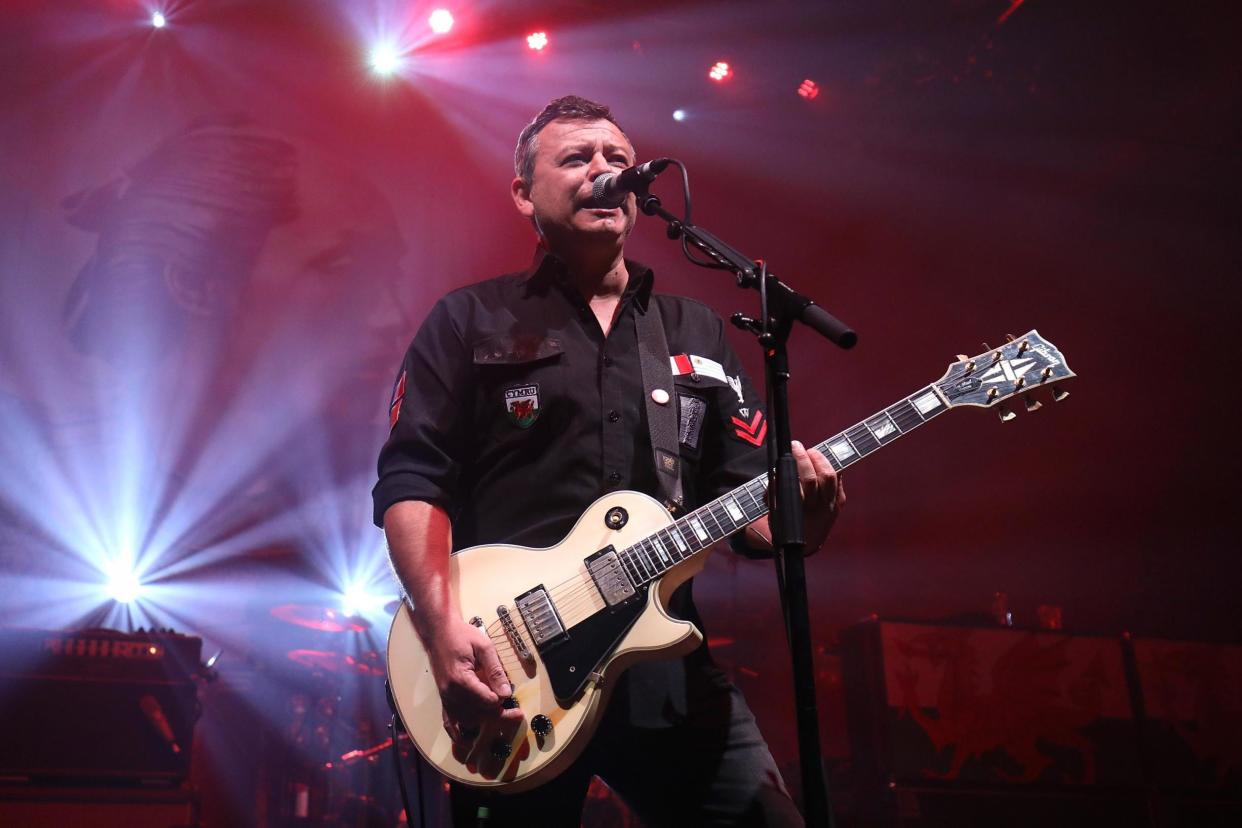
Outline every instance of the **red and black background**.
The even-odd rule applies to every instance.
[[[534,239],[507,197],[516,133],[549,98],[573,92],[611,104],[643,158],[672,155],[689,165],[696,221],[757,258],[856,328],[861,343],[845,353],[801,330],[792,339],[794,431],[817,442],[938,378],[952,359],[1035,328],[1061,348],[1076,374],[1067,399],[1002,425],[992,411],[955,411],[847,471],[848,506],[827,547],[808,564],[825,752],[836,767],[893,771],[882,750],[860,757],[859,716],[929,752],[908,777],[939,780],[965,749],[967,782],[1006,785],[1051,756],[1037,783],[1080,784],[1084,767],[1073,746],[1110,698],[1132,715],[1137,678],[1151,677],[1144,709],[1174,713],[1162,738],[1195,755],[1176,767],[1098,766],[1115,786],[1180,773],[1173,788],[1238,781],[1242,674],[1235,651],[1143,642],[1239,642],[1235,332],[1238,308],[1239,64],[1230,5],[1000,0],[901,2],[456,2],[454,31],[436,40],[424,32],[429,3],[192,0],[166,5],[167,27],[150,27],[151,5],[125,0],[6,1],[0,36],[0,626],[43,629],[172,627],[224,652],[195,733],[207,821],[280,823],[288,814],[287,756],[312,748],[341,752],[384,738],[380,677],[340,669],[344,659],[384,647],[384,602],[394,596],[367,496],[399,357],[430,305],[447,290],[527,263]],[[716,554],[695,587],[719,659],[743,686],[782,765],[795,762],[789,673],[771,564]],[[630,252],[655,267],[661,290],[697,297],[726,315],[756,306],[724,276],[686,264],[655,221],[640,220]],[[992,624],[998,591],[1018,629],[1039,627],[1038,607],[1059,607],[1064,637],[1011,639],[1034,655],[995,662],[980,633],[949,634],[938,623]],[[374,593],[367,633],[313,631],[272,615],[278,605],[328,607],[360,580]],[[991,697],[1003,711],[1031,705],[1033,692],[1054,712],[968,748],[949,738],[1001,725],[920,725],[912,706],[943,722]],[[841,659],[884,657],[905,665],[871,664],[889,712],[847,706]],[[149,597],[119,612],[100,588],[111,560],[139,560]],[[396,76],[378,79],[365,64],[370,47],[404,28],[409,54]],[[757,348],[730,331],[753,377],[761,375]],[[655,188],[675,210],[680,189],[668,175]],[[339,660],[293,660],[293,650],[339,653]],[[545,52],[526,49],[526,33],[547,31]],[[722,59],[735,71],[723,84],[706,75]],[[332,783],[354,792],[373,783],[356,776]],[[1042,726],[1026,759],[1011,750]],[[853,625],[867,617],[931,626]],[[806,78],[820,89],[812,100],[796,94]],[[1005,681],[1028,692],[1005,702]]]

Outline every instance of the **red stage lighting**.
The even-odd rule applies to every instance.
[[[548,38],[545,32],[541,31],[536,31],[527,36],[526,43],[531,50],[541,51],[548,45]]]
[[[820,90],[816,82],[810,79],[805,79],[800,85],[797,90],[798,95],[808,100],[816,98],[819,94]]]
[[[733,76],[733,71],[728,63],[723,61],[719,61],[712,66],[709,71],[709,77],[716,82],[722,82]]]
[[[432,31],[437,34],[444,34],[450,31],[454,24],[454,19],[452,13],[447,9],[443,8],[439,8],[432,11],[428,19],[428,24]]]

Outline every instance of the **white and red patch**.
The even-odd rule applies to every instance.
[[[731,421],[735,428],[734,435],[743,441],[755,446],[761,446],[766,436],[767,423],[761,410],[756,410],[749,422],[736,416],[731,417]]]
[[[728,383],[729,379],[722,364],[718,362],[701,356],[684,353],[670,356],[670,362],[671,372],[675,375],[684,375],[695,374],[715,379],[722,383]]]
[[[390,425],[390,430],[395,427],[398,420],[402,403],[405,395],[406,387],[406,372],[403,370],[394,389],[389,411]]]

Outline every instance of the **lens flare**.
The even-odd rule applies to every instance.
[[[446,34],[451,30],[454,24],[454,17],[448,9],[440,8],[432,11],[428,19],[428,24],[432,31],[437,34]]]

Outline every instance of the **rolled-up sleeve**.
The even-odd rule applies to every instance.
[[[453,513],[467,446],[466,436],[473,407],[471,380],[472,361],[447,299],[437,302],[412,341],[395,382],[389,412],[391,431],[378,457],[378,480],[372,491],[375,524],[382,527],[384,513],[392,504],[405,500],[420,500],[434,503]]]

